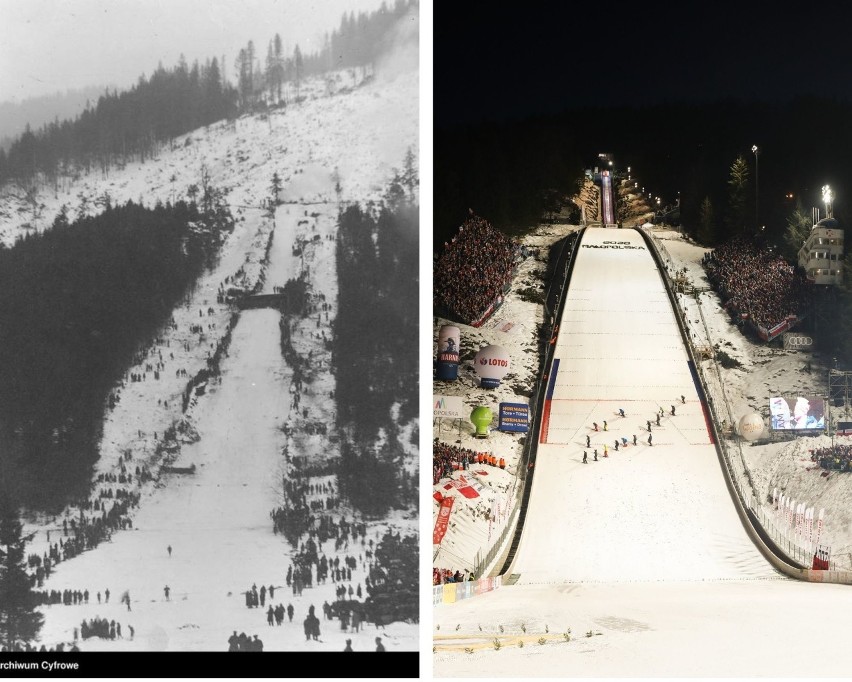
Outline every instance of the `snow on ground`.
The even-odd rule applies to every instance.
[[[581,252],[565,307],[555,353],[571,367],[558,371],[548,444],[540,445],[524,537],[502,588],[432,609],[435,677],[833,676],[846,674],[852,658],[846,653],[844,625],[852,594],[846,585],[811,584],[785,579],[765,562],[745,534],[723,481],[720,464],[709,442],[690,379],[676,367],[685,360],[669,304],[648,264],[630,259],[635,251],[598,250]],[[769,395],[827,392],[827,369],[823,358],[812,356],[813,372],[802,372],[807,355],[759,346],[744,338],[729,321],[713,292],[697,292],[697,297],[678,294],[696,345],[717,345],[744,364],[741,370],[720,369],[721,385],[709,387],[712,399],[729,402],[729,423],[756,409],[768,420]],[[462,364],[457,382],[433,382],[434,394],[463,395],[469,405],[490,405],[532,394],[538,371],[529,337],[504,332],[507,323],[530,328],[544,319],[541,306],[521,301],[516,293],[542,265],[527,259],[503,308],[479,330],[460,324]],[[495,541],[517,499],[513,488],[521,451],[521,437],[492,430],[486,441],[475,439],[469,421],[451,431],[448,420],[435,426],[434,437],[477,451],[490,450],[507,460],[506,470],[477,466],[452,476],[474,478],[481,497],[469,500],[442,480],[433,490],[455,498],[445,541],[433,548],[433,567],[470,570]],[[849,546],[848,500],[852,499],[852,477],[834,471],[827,479],[810,461],[807,450],[831,441],[825,436],[742,445],[742,455],[755,489],[755,503],[772,516],[767,496],[775,488],[827,511],[820,543],[832,545],[835,568],[850,568],[840,548]],[[684,269],[692,287],[707,288],[700,262],[705,251],[669,229],[649,230],[665,249],[671,271]],[[493,392],[478,388],[470,361],[480,346],[494,343],[510,349],[514,375]],[[544,249],[576,227],[545,225],[522,242]],[[590,422],[608,420],[607,438],[625,435],[630,444],[618,452]],[[647,444],[647,422],[657,407],[665,409],[659,429],[652,420],[653,447]],[[818,612],[821,625],[815,630],[805,625]],[[671,416],[670,407],[681,394],[686,398]],[[435,319],[433,351],[442,319]],[[582,450],[588,449],[590,463],[582,464]],[[609,458],[601,458],[603,442],[608,444]],[[639,238],[624,230],[618,239]],[[716,370],[705,360],[706,377]],[[597,443],[599,462],[590,461]],[[503,563],[491,565],[495,576]],[[439,505],[433,501],[433,523]]]
[[[335,236],[338,205],[334,182],[338,173],[344,202],[379,201],[409,147],[418,154],[418,78],[410,71],[388,80],[380,76],[345,94],[330,95],[322,82],[303,87],[307,99],[263,116],[249,116],[192,132],[160,151],[155,160],[81,178],[59,193],[40,196],[46,207],[36,228],[45,229],[64,202],[74,218],[82,196],[90,205],[107,192],[113,203],[140,200],[146,204],[182,198],[205,170],[214,186],[224,189],[238,224],[225,243],[218,265],[204,275],[167,328],[146,349],[117,390],[119,401],[106,417],[97,474],[118,474],[123,460],[130,471],[147,463],[156,480],[130,486],[142,495],[132,515],[133,528],[114,533],[111,541],[57,565],[44,590],[89,589],[89,604],[44,607],[45,621],[40,643],[72,642],[74,628],[88,618],[114,619],[124,627],[121,640],[90,638],[80,643],[81,650],[226,650],[232,630],[261,635],[266,651],[341,650],[349,637],[356,651],[374,650],[375,626],[353,633],[340,632],[339,623],[323,621],[320,642],[305,642],[301,623],[309,606],[335,601],[334,581],[293,594],[284,580],[293,553],[282,537],[274,534],[270,511],[282,504],[282,479],[297,454],[316,464],[335,453],[327,438],[309,431],[312,424],[332,422],[334,382],[325,345],[336,310]],[[291,338],[297,353],[314,358],[297,410],[293,408],[292,371],[282,359],[277,311],[262,309],[241,312],[221,364],[221,376],[194,393],[188,411],[181,412],[182,392],[224,339],[232,312],[216,296],[227,277],[244,289],[267,293],[306,272],[317,312],[296,324]],[[390,529],[415,533],[418,520],[396,515],[368,524],[367,538],[335,550],[333,540],[321,549],[328,557],[361,556],[350,583],[364,587],[366,551]],[[26,552],[41,554],[62,536],[62,523],[80,515],[71,507],[57,517],[28,514],[24,532],[35,534]],[[253,584],[277,587],[272,603],[294,604],[294,622],[269,628],[264,609],[247,609],[243,594]],[[170,463],[178,467],[196,466],[194,475],[160,473],[156,448],[166,429],[177,424],[185,435]],[[381,631],[387,651],[416,651],[419,644],[417,625],[396,623]],[[29,220],[12,193],[5,192],[2,240],[11,245]],[[282,201],[272,220],[262,209],[276,171],[283,181]],[[330,494],[318,485],[335,483],[329,478],[314,477],[316,501]],[[96,592],[111,591],[109,603],[98,604]],[[164,368],[156,380],[149,366],[162,361]],[[116,484],[95,483],[93,497]],[[130,596],[130,609],[118,599],[126,590]],[[145,381],[129,381],[134,373],[145,374]]]

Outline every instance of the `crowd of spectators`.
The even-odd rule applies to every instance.
[[[838,470],[842,472],[846,472],[852,470],[852,444],[836,444],[832,447],[824,447],[811,450],[811,460],[819,463],[821,468],[829,470]]]
[[[473,574],[471,573],[466,577],[464,572],[458,569],[454,572],[450,569],[433,567],[433,586],[438,585],[452,583],[457,583],[474,580]]]
[[[709,280],[718,291],[732,313],[744,316],[754,325],[768,331],[789,317],[799,317],[809,308],[813,287],[801,272],[767,247],[761,246],[751,239],[737,237],[718,247],[704,257],[703,264]]]
[[[433,281],[433,306],[436,311],[446,311],[448,316],[467,324],[479,321],[491,305],[500,300],[505,286],[511,283],[515,259],[522,257],[522,252],[515,242],[492,226],[484,219],[472,213],[449,243],[445,242],[443,251],[435,256]]]
[[[491,453],[478,452],[465,448],[441,442],[436,438],[433,442],[433,485],[437,485],[442,479],[450,478],[454,470],[467,469],[474,464],[496,466],[505,469],[505,458],[499,458]]]

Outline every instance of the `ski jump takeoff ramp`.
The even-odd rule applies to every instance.
[[[799,582],[777,573],[748,538],[728,492],[670,300],[642,234],[633,230],[586,228],[580,242],[559,326],[553,367],[548,370],[549,409],[537,449],[527,513],[514,559],[499,588],[434,609],[434,677],[781,677],[845,676],[852,667],[847,625],[852,607],[850,586]],[[652,445],[648,445],[647,421],[651,422]],[[615,439],[629,441],[614,451]]]
[[[519,583],[592,581],[697,580],[761,576],[775,573],[745,533],[727,489],[692,368],[662,278],[639,231],[590,228],[584,232],[567,292],[548,380],[547,395],[527,517],[511,574],[517,574]]]

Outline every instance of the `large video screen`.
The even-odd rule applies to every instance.
[[[791,397],[778,396],[770,398],[770,429],[775,430],[822,430],[825,425],[825,409],[824,398],[817,396],[799,396]]]

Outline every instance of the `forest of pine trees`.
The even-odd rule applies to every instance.
[[[102,170],[134,159],[145,160],[167,141],[197,128],[269,105],[284,105],[283,85],[290,82],[298,94],[301,80],[333,70],[362,67],[371,71],[379,57],[393,47],[394,26],[409,13],[418,11],[419,0],[397,0],[391,8],[384,4],[375,13],[344,14],[339,28],[330,34],[319,52],[305,56],[296,44],[289,55],[278,34],[269,42],[264,66],[252,40],[236,56],[236,84],[231,85],[225,77],[225,64],[215,57],[200,65],[196,62],[190,67],[183,58],[171,69],[159,66],[149,79],[141,75],[135,87],[123,92],[106,92],[74,120],[55,121],[36,130],[29,128],[5,150],[0,147],[0,185],[13,181],[28,189],[41,180],[53,185],[60,176],[74,176],[81,171]]]
[[[419,622],[419,587],[421,580],[419,572],[419,541],[417,535],[408,535],[404,536],[388,531],[378,545],[375,553],[376,567],[373,578],[367,589],[368,596],[365,602],[367,612],[377,619],[376,622],[387,623],[399,621]]]
[[[151,340],[168,321],[173,310],[217,252],[222,236],[222,215],[204,216],[194,204],[179,203],[147,209],[128,201],[126,205],[107,208],[101,215],[68,223],[61,214],[50,231],[27,236],[10,249],[0,249],[0,319],[16,321],[0,326],[0,478],[15,480],[23,502],[35,508],[55,509],[85,492],[95,458],[102,419],[112,387],[119,382],[141,344]]]
[[[404,508],[417,500],[417,480],[405,477],[397,437],[400,425],[418,416],[418,272],[419,206],[413,191],[419,184],[412,155],[406,155],[406,171],[396,174],[381,207],[348,206],[341,214],[337,250],[339,312],[334,325],[333,363],[336,381],[337,427],[341,434],[342,461],[341,487],[355,506],[365,513],[381,513],[390,508]]]
[[[44,617],[37,609],[38,599],[31,586],[25,560],[25,542],[22,536],[22,526],[11,494],[9,481],[5,481],[0,484],[0,651],[20,651],[35,640],[42,627]]]

